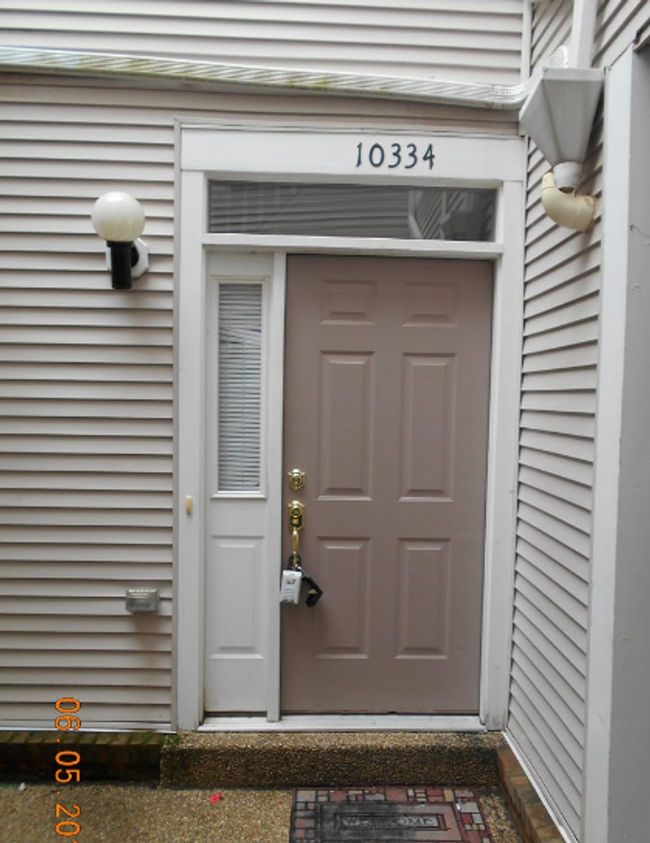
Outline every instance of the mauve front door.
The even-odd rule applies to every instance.
[[[304,524],[299,533],[302,566],[325,591],[314,608],[302,603],[283,606],[281,704],[285,713],[474,713],[478,712],[493,267],[488,262],[399,258],[295,256],[288,259],[285,375],[284,508],[295,499],[304,504]],[[286,474],[296,467],[306,473],[304,489],[290,489]],[[291,532],[284,524],[286,558],[291,554]]]

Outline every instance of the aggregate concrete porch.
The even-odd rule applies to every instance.
[[[201,819],[202,800],[215,791],[227,791],[229,807],[225,819],[238,825],[236,834],[231,827],[224,838],[233,842],[285,840],[291,791],[301,787],[360,787],[425,785],[455,787],[494,788],[506,798],[525,843],[562,843],[563,839],[501,733],[370,732],[284,732],[248,733],[236,732],[163,734],[148,732],[0,732],[0,780],[11,783],[0,787],[0,803],[5,799],[17,828],[24,828],[27,821],[40,833],[31,796],[23,800],[15,785],[28,781],[27,793],[47,794],[50,801],[57,798],[54,786],[55,757],[62,749],[78,752],[82,785],[67,785],[76,800],[82,796],[99,809],[109,811],[108,802],[138,802],[138,811],[151,810],[151,833],[163,822],[172,822],[176,795],[194,806],[186,821]],[[268,836],[272,804],[280,810],[278,838]],[[250,835],[250,825],[259,810],[264,833],[259,837]],[[203,839],[188,832],[188,836],[175,836],[178,843]],[[51,826],[51,810],[42,819],[43,828]],[[97,843],[117,838],[97,834]],[[46,796],[36,799],[42,809]],[[35,835],[33,843],[46,837]]]
[[[502,734],[498,733],[364,732],[194,733],[177,734],[166,741],[161,751],[160,782],[162,787],[223,788],[264,790],[302,787],[351,787],[431,784],[451,786],[497,787],[507,801],[524,843],[563,843],[563,839]],[[505,834],[503,841],[513,839]]]

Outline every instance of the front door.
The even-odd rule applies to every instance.
[[[492,287],[492,268],[488,262],[394,258],[295,256],[288,259],[286,332],[284,458],[286,473],[297,467],[305,472],[305,487],[294,492],[285,481],[284,518],[290,501],[299,500],[305,507],[299,550],[303,567],[325,591],[315,607],[283,605],[281,703],[283,712],[476,713],[478,706]],[[291,534],[285,522],[285,557],[291,554]]]

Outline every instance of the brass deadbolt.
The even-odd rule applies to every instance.
[[[305,485],[305,472],[296,468],[288,473],[288,482],[289,488],[295,491],[302,489]]]

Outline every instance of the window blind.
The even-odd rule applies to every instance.
[[[237,233],[311,236],[376,237],[405,239],[494,241],[496,190],[472,189],[341,184],[309,184],[269,182],[211,181],[209,187],[208,230],[212,233]]]
[[[219,333],[218,396],[218,491],[259,491],[261,480],[261,422],[262,350],[261,346],[262,324],[262,284],[223,283],[219,288],[219,306],[218,329]]]

